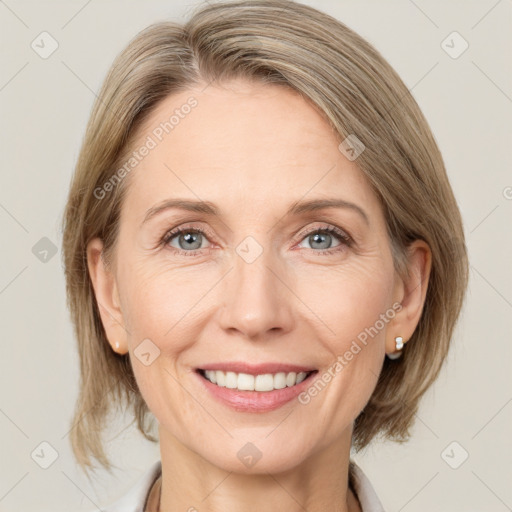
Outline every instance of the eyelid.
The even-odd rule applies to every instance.
[[[320,231],[324,231],[337,234],[341,238],[347,243],[349,242],[353,243],[353,239],[349,233],[345,230],[333,224],[328,223],[324,223],[320,226],[309,227],[301,231],[297,236],[301,242],[304,238],[312,233]]]
[[[312,234],[318,232],[326,232],[334,235],[339,238],[340,244],[350,247],[354,242],[352,236],[345,230],[333,224],[324,222],[321,226],[308,227],[300,231],[300,233],[293,236],[297,239],[293,244],[296,245]],[[209,229],[203,226],[199,227],[189,224],[196,221],[189,221],[189,222],[175,227],[166,231],[160,240],[159,245],[164,246],[168,245],[171,240],[183,232],[197,232],[205,236],[211,244],[212,242],[211,238],[215,238]],[[196,249],[188,251],[172,247],[171,250],[182,254],[193,255],[200,251],[211,250],[211,248]],[[335,254],[338,247],[319,250],[310,249],[315,253],[320,255],[327,254]]]
[[[198,227],[194,225],[189,225],[189,223],[184,223],[186,224],[176,226],[176,227],[166,230],[160,240],[159,244],[163,245],[167,244],[170,240],[183,232],[198,232],[201,234],[206,236],[210,243],[213,243],[211,239],[215,237],[211,231],[207,228],[203,226]],[[190,222],[196,222],[195,220]],[[194,252],[192,251],[186,251],[189,252]]]
[[[174,232],[185,230],[195,231],[199,231],[213,238],[215,237],[212,230],[207,227],[203,223],[199,226],[194,224],[202,221],[189,221],[183,224],[179,224],[171,229],[166,229],[162,237],[163,239]]]

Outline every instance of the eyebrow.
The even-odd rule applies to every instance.
[[[200,201],[178,198],[175,198],[166,200],[159,204],[151,208],[147,211],[142,224],[146,223],[152,218],[162,212],[172,208],[205,214],[209,216],[220,216],[220,210],[215,204],[208,201]],[[349,209],[359,214],[369,226],[369,217],[361,207],[354,203],[340,199],[315,199],[306,201],[298,201],[291,204],[284,216],[297,215],[316,211],[329,208],[336,208]]]

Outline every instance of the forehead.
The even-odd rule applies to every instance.
[[[233,206],[239,207],[242,200],[246,209],[270,208],[274,199],[282,201],[283,196],[291,198],[283,207],[304,196],[318,197],[343,195],[345,199],[356,198],[365,202],[374,200],[369,186],[361,171],[338,150],[339,136],[315,106],[291,89],[280,86],[237,81],[221,85],[194,88],[171,95],[162,100],[140,128],[133,149],[137,150],[145,145],[150,148],[131,174],[127,200],[134,206],[150,205],[173,196],[207,200],[228,206],[233,198]]]

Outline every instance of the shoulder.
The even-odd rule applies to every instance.
[[[362,512],[385,512],[383,507],[370,481],[361,468],[352,460],[350,460],[349,467],[349,475],[350,483],[361,505]]]
[[[157,461],[142,474],[129,491],[129,492],[119,499],[102,509],[102,512],[143,512],[145,503],[152,486],[155,481],[161,474],[161,461]]]

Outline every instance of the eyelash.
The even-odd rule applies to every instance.
[[[352,242],[351,237],[339,229],[332,226],[326,226],[324,227],[316,228],[305,233],[301,234],[300,242],[302,242],[305,238],[317,233],[327,233],[335,236],[341,243],[337,247],[321,250],[309,249],[319,256],[335,254],[344,249],[351,246]],[[166,247],[172,239],[183,233],[195,233],[200,234],[208,239],[208,233],[202,229],[184,226],[172,230],[166,233],[159,244]],[[186,251],[172,247],[171,250],[180,255],[189,256],[197,256],[200,251],[205,249],[199,249],[188,251]]]

